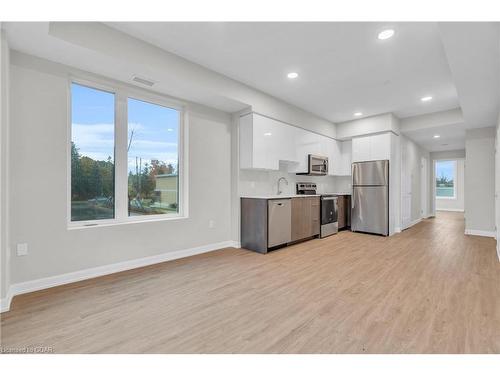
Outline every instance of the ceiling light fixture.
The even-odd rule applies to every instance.
[[[440,136],[440,135],[437,134],[432,137],[436,139],[441,137]]]
[[[291,72],[287,74],[287,77],[290,79],[294,79],[298,77],[298,73],[294,72]]]
[[[353,115],[357,117],[361,116],[364,114],[361,112],[355,112]]]
[[[431,96],[424,96],[426,97],[422,97],[421,100],[422,102],[426,102],[431,100],[434,98]]]
[[[270,136],[273,134],[271,132],[268,132],[264,133],[264,136]]]
[[[381,31],[378,35],[378,39],[381,40],[385,40],[390,38],[394,35],[395,31],[392,29],[388,29]]]

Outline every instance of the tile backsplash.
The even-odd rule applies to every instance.
[[[240,196],[249,195],[273,195],[277,193],[277,182],[280,177],[284,177],[288,181],[288,185],[282,181],[280,186],[283,194],[296,194],[296,182],[313,182],[317,184],[317,189],[318,193],[338,192],[345,192],[351,190],[351,178],[348,176],[344,177],[332,176],[303,176],[289,173],[284,170],[274,171],[250,170],[240,169],[239,174],[239,186]]]

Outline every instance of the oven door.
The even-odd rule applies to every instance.
[[[315,155],[309,155],[309,169],[308,173],[311,175],[324,175],[328,174],[328,159],[329,158]]]
[[[338,197],[334,196],[326,196],[321,198],[321,225],[324,225],[336,222],[338,221]]]

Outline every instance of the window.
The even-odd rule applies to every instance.
[[[160,218],[179,217],[182,213],[182,178],[183,174],[181,150],[183,136],[181,122],[181,111],[168,105],[162,98],[137,90],[118,87],[101,90],[84,84],[72,82],[71,87],[71,100],[70,203],[69,219],[71,226],[80,226],[138,221]]]
[[[448,160],[444,161],[436,161],[436,198],[441,199],[456,199],[456,182],[457,166],[457,162],[453,160]]]
[[[174,213],[178,212],[179,195],[178,160],[179,111],[173,109],[129,98],[128,103],[128,193],[129,200],[128,211],[129,216]]]
[[[114,202],[115,191],[114,134],[114,94],[76,84],[72,84],[71,162],[71,221],[85,221],[103,219],[111,219],[115,217]]]

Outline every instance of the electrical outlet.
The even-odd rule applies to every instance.
[[[213,220],[209,220],[208,225],[209,228],[215,228],[215,221]]]
[[[28,244],[26,243],[19,243],[21,244],[17,244],[17,256],[24,256],[28,255]]]

